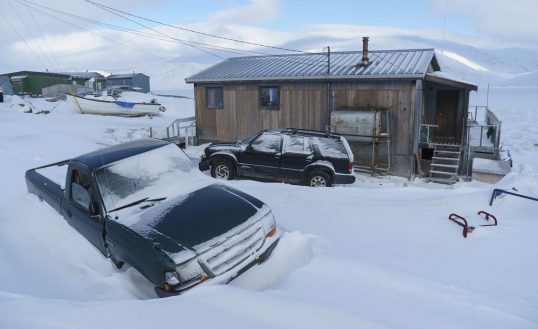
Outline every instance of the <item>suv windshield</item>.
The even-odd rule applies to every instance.
[[[191,171],[193,167],[191,162],[188,158],[176,145],[171,144],[114,162],[106,167],[99,169],[96,173],[96,177],[106,210],[110,210],[124,207],[129,204],[145,198],[152,199],[177,195],[178,186],[190,185],[185,182],[193,179]]]

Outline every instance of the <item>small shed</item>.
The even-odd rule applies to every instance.
[[[12,95],[13,93],[10,78],[6,76],[0,76],[0,89],[3,93],[5,95]]]
[[[98,91],[106,89],[107,81],[105,77],[99,73],[93,72],[84,71],[82,72],[67,72],[71,78],[72,84],[83,86],[90,88],[94,91]]]
[[[454,79],[442,74],[434,49],[368,50],[368,38],[363,38],[363,51],[356,51],[239,57],[227,59],[187,78],[185,82],[194,84],[196,125],[198,141],[229,141],[244,139],[262,129],[290,127],[338,132],[335,120],[355,114],[356,128],[348,139],[356,141],[353,146],[355,160],[375,169],[376,164],[371,159],[381,157],[389,164],[388,171],[393,174],[410,178],[428,168],[436,144],[456,144],[462,153],[467,142],[466,124],[470,91],[478,89],[476,85]],[[365,131],[361,131],[361,126],[368,126]],[[458,161],[456,169],[462,171]],[[359,123],[365,119],[369,124]]]
[[[1,75],[9,78],[12,86],[13,93],[16,94],[22,93],[23,94],[41,94],[43,88],[59,84],[68,84],[70,77],[68,74],[60,73],[28,71],[19,71],[17,72],[8,73]]]
[[[107,77],[107,88],[110,89],[115,88],[138,89],[144,92],[150,92],[150,77],[142,73],[132,73],[130,74],[117,74],[111,75]]]

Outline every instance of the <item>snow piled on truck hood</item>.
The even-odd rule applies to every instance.
[[[317,189],[285,184],[238,180],[226,184],[253,195],[269,205],[281,229],[287,229],[272,257],[264,264],[253,268],[228,285],[198,287],[181,296],[154,300],[153,287],[132,267],[120,272],[50,207],[26,191],[23,172],[27,169],[69,158],[98,148],[139,137],[147,126],[159,123],[161,118],[108,118],[60,112],[47,115],[25,114],[3,108],[0,102],[0,182],[0,328],[178,328],[369,328],[538,328],[538,264],[537,219],[538,203],[509,196],[499,197],[491,208],[487,205],[493,188],[517,189],[522,194],[538,196],[538,132],[536,110],[496,109],[503,123],[502,142],[512,150],[514,165],[512,172],[495,185],[473,182],[447,186],[394,178],[382,179],[359,175],[354,185]],[[464,240],[460,227],[446,219],[453,212],[467,217],[477,229]],[[479,227],[487,222],[475,214],[481,209],[492,212],[499,220],[499,227]]]

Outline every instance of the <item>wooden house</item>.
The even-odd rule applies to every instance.
[[[143,92],[150,92],[150,77],[142,73],[137,73],[133,72],[128,74],[118,74],[110,75],[106,78],[107,80],[107,88],[109,89],[122,88],[139,90]]]
[[[393,174],[410,178],[418,173],[431,174],[432,158],[444,158],[435,150],[442,145],[456,145],[452,152],[459,152],[458,161],[452,160],[440,161],[455,171],[452,175],[440,175],[440,179],[452,179],[467,170],[462,164],[468,137],[467,126],[469,98],[469,91],[477,90],[477,86],[451,78],[442,73],[434,49],[368,50],[368,38],[363,38],[363,51],[355,51],[242,57],[230,58],[187,78],[185,82],[194,84],[195,106],[197,136],[200,141],[229,141],[244,139],[262,129],[275,128],[297,128],[319,130],[329,130],[346,135],[352,142],[356,162],[375,172],[381,162],[389,164],[386,170]],[[347,135],[338,122],[344,112],[349,116],[345,124],[357,123]],[[382,161],[376,158],[385,156]]]

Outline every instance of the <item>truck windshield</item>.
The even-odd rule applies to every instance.
[[[114,162],[96,172],[96,177],[106,210],[122,208],[138,200],[146,198],[150,199],[163,198],[179,194],[178,186],[193,185],[188,183],[197,175],[192,171],[193,165],[186,155],[176,146],[171,144]]]

